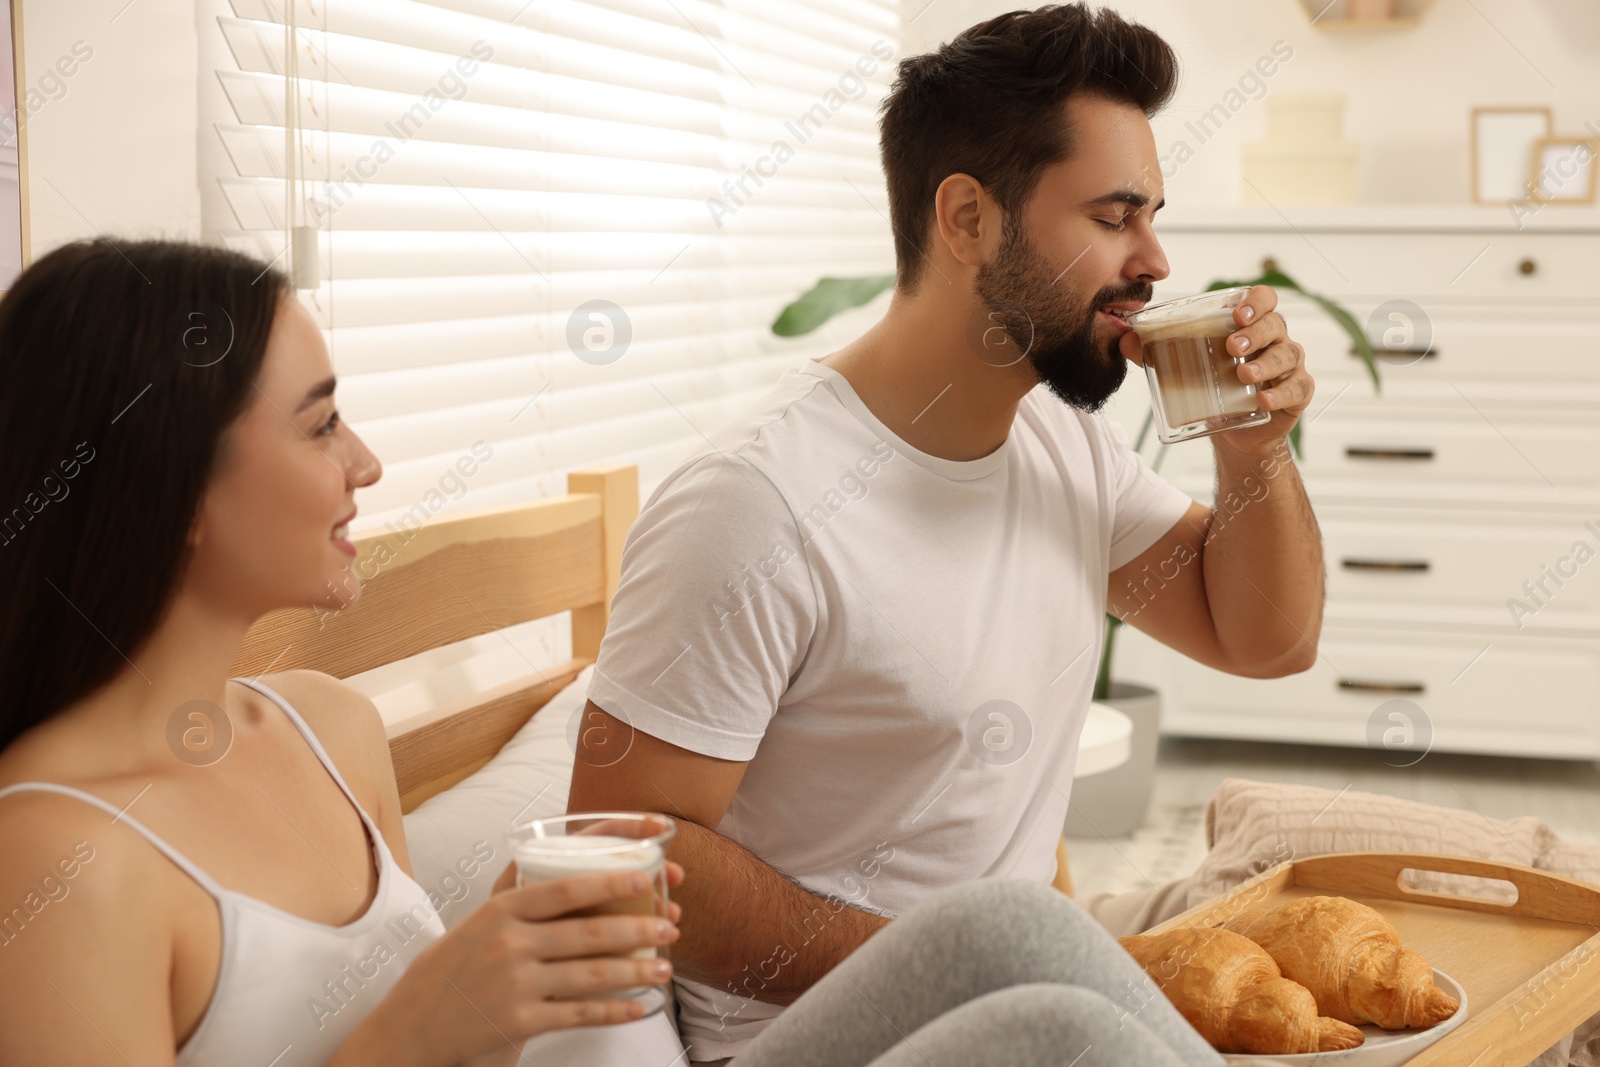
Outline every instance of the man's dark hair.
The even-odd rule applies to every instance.
[[[881,109],[881,154],[894,232],[899,287],[913,291],[923,271],[937,186],[950,174],[967,173],[982,183],[1012,218],[1029,199],[1044,169],[1072,156],[1078,132],[1067,124],[1064,103],[1072,94],[1094,94],[1141,108],[1148,118],[1165,106],[1175,91],[1179,65],[1174,51],[1155,32],[1112,11],[1075,3],[1011,12],[973,26],[933,52],[904,59]]]

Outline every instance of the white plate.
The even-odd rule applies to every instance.
[[[1223,1054],[1223,1059],[1232,1067],[1400,1067],[1464,1023],[1468,1015],[1467,993],[1456,981],[1435,968],[1433,972],[1435,984],[1459,1000],[1459,1008],[1451,1017],[1425,1030],[1385,1030],[1368,1024],[1359,1027],[1366,1039],[1361,1046],[1349,1050],[1287,1055]]]

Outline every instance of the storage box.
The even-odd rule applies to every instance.
[[[1246,205],[1308,206],[1351,203],[1356,200],[1358,149],[1355,145],[1283,145],[1267,142],[1244,145],[1242,156],[1244,182],[1241,197]]]
[[[1278,92],[1266,97],[1266,143],[1275,146],[1348,147],[1343,140],[1342,120],[1346,97],[1340,92]]]
[[[1328,92],[1275,93],[1266,97],[1266,140],[1242,147],[1243,202],[1248,205],[1323,205],[1349,203],[1356,199],[1356,171],[1359,147],[1343,140],[1342,120],[1345,101],[1343,94]]]

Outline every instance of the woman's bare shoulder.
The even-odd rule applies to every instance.
[[[83,798],[48,789],[23,788],[0,797],[0,853],[7,861],[0,875],[0,908],[4,903],[8,880],[37,881],[46,876],[75,878],[79,867],[109,856],[109,862],[97,862],[96,871],[135,868],[131,877],[140,878],[163,861],[122,818],[142,794],[133,779],[115,775],[100,777],[90,768],[71,772],[53,742],[10,746],[0,756],[0,790],[28,782],[66,787],[105,803],[111,810]]]
[[[149,937],[170,934],[168,902],[151,887],[165,884],[169,863],[116,814],[78,798],[43,790],[22,790],[0,798],[0,853],[7,861],[0,865],[0,939],[8,948],[26,932],[32,945],[49,942],[59,948],[74,943],[111,952],[130,945],[143,950]],[[143,925],[144,933],[131,939],[115,931]],[[82,790],[120,808],[114,798],[92,788]]]
[[[371,769],[378,757],[387,765],[388,755],[385,729],[379,710],[365,694],[331,675],[311,670],[292,670],[264,676],[261,681],[284,697],[302,717],[343,773],[347,759],[362,770]]]
[[[172,1062],[169,973],[174,937],[174,899],[161,889],[171,881],[170,865],[127,825],[88,803],[52,792],[28,790],[0,798],[0,952],[0,986],[8,991],[0,1007],[0,1062],[109,1062],[102,1037],[85,1024],[74,1005],[94,1004],[96,1025],[118,1035],[119,1050],[142,1063]]]

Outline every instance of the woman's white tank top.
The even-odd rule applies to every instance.
[[[150,829],[103,799],[73,788],[45,782],[24,782],[0,789],[0,797],[24,790],[48,791],[77,798],[95,806],[138,832],[217,900],[221,925],[221,962],[215,989],[201,1022],[176,1055],[176,1067],[232,1067],[253,1062],[274,1067],[320,1067],[330,1060],[360,1021],[381,1000],[412,960],[445,932],[443,924],[423,889],[398,866],[373,820],[364,811],[312,731],[287,701],[266,685],[244,679],[234,679],[265,695],[286,713],[358,813],[370,841],[378,874],[377,892],[366,913],[346,925],[334,927],[307,920],[221,886]]]

